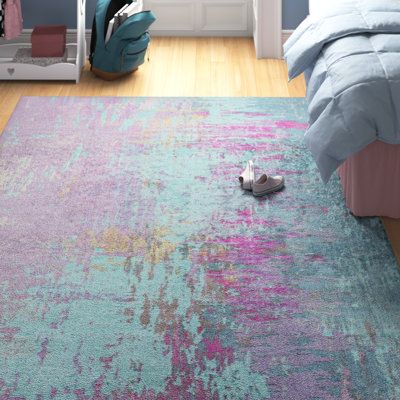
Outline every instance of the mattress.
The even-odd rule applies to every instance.
[[[356,154],[347,159],[345,163],[340,166],[338,170],[342,185],[347,207],[351,210],[354,215],[362,217],[369,216],[381,216],[395,218],[400,218],[400,181],[398,178],[400,175],[400,145],[390,145],[380,141],[376,141],[371,144]]]

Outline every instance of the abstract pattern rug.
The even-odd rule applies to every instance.
[[[312,400],[319,399],[400,400],[400,273],[379,219],[356,219],[345,209],[338,179],[324,187],[302,139],[306,125],[306,106],[302,99],[222,98],[51,98],[29,97],[21,99],[2,137],[0,153],[0,399],[153,400],[186,399],[207,400],[240,399]],[[260,200],[241,190],[236,179],[249,158],[255,159],[258,174],[268,171],[286,176],[286,190]]]

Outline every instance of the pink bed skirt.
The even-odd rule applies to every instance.
[[[400,145],[390,145],[380,141],[376,141],[345,161],[346,162],[339,167],[338,171],[343,188],[347,206],[355,216],[383,216],[395,218],[400,218]]]

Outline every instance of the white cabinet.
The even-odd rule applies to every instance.
[[[145,0],[144,3],[145,8],[151,9],[157,17],[157,19],[150,29],[151,34],[155,36],[252,36],[252,0]]]
[[[282,41],[281,37],[282,25],[282,7],[281,0],[253,0],[253,35],[257,58],[281,58],[282,54]]]

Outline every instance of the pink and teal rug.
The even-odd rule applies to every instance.
[[[400,274],[379,219],[357,220],[346,211],[337,179],[325,188],[302,141],[307,119],[305,102],[299,99],[167,98],[59,98],[31,97],[21,99],[1,139],[0,160],[0,400],[100,400],[241,399],[308,400],[379,400],[400,399]],[[247,159],[254,158],[260,175],[264,170],[286,175],[287,189],[267,198],[257,199],[239,189],[237,178]]]

